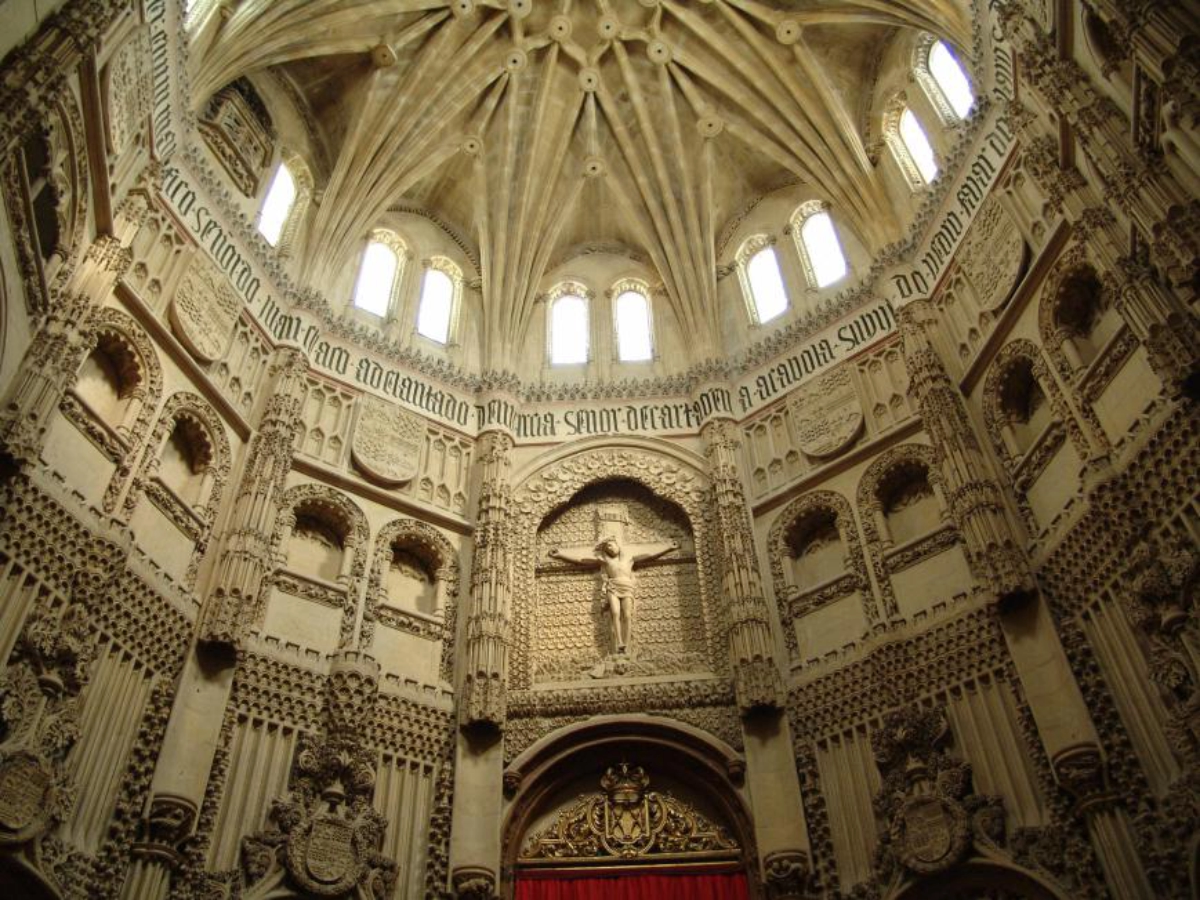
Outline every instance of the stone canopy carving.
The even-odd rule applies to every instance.
[[[623,762],[607,769],[600,781],[601,790],[585,796],[561,812],[552,824],[530,837],[522,854],[522,862],[541,860],[574,861],[628,861],[648,858],[737,857],[739,846],[724,828],[712,822],[690,805],[668,794],[649,790],[651,780],[642,767]]]
[[[361,400],[352,443],[353,460],[363,472],[376,481],[391,485],[397,485],[409,481],[417,474],[424,429],[421,419],[395,405],[365,394]]]

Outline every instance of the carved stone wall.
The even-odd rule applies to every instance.
[[[782,4],[659,4],[617,0],[593,23],[590,4],[412,9],[370,4],[384,41],[366,50],[354,9],[299,14],[278,4],[8,0],[27,35],[0,56],[0,349],[10,381],[0,384],[0,895],[133,900],[238,900],[300,894],[350,900],[495,900],[522,866],[712,859],[746,871],[754,900],[946,900],[971,896],[1155,900],[1195,891],[1200,807],[1200,422],[1197,418],[1200,58],[1187,4],[1006,2],[939,6],[937,37],[919,3],[891,3],[886,17],[845,10],[849,44]],[[403,225],[414,249],[380,318],[350,303],[364,236]],[[544,364],[546,290],[576,281],[588,286],[590,357],[574,368]],[[850,270],[824,287],[772,224],[815,208],[829,211]],[[638,549],[629,641],[615,636],[595,545],[609,535]],[[927,129],[940,177],[916,185],[879,142],[906,104]],[[420,332],[421,257],[461,266],[446,344]],[[650,360],[621,360],[608,285],[645,290],[653,323]],[[774,249],[788,303],[778,319],[759,322],[742,247]],[[255,228],[268,182],[281,159],[293,165],[300,197],[275,248]],[[965,67],[976,105],[959,118],[928,69],[939,38]],[[578,734],[599,735],[616,757],[580,759],[563,750]],[[409,87],[420,89],[359,94],[362,78]],[[830,93],[818,68],[842,50]]]

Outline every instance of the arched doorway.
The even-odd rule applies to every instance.
[[[960,863],[943,872],[926,876],[904,886],[892,896],[892,900],[1068,900],[1065,894],[1033,873],[1008,863],[977,858]]]
[[[523,900],[745,900],[758,896],[753,832],[739,777],[744,768],[740,754],[700,730],[660,716],[601,716],[561,729],[538,742],[509,765],[504,781],[512,796],[505,817],[505,896]]]

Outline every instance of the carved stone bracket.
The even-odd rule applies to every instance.
[[[767,854],[763,861],[764,883],[768,900],[805,900],[816,896],[816,884],[808,854],[799,850],[781,850]]]
[[[496,880],[495,873],[489,868],[478,866],[463,866],[455,869],[452,876],[453,889],[456,900],[493,900],[496,896]]]

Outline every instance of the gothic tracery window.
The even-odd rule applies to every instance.
[[[792,216],[792,228],[798,251],[809,282],[814,288],[824,288],[842,279],[848,272],[848,266],[830,213],[822,201],[811,201],[800,206]]]

